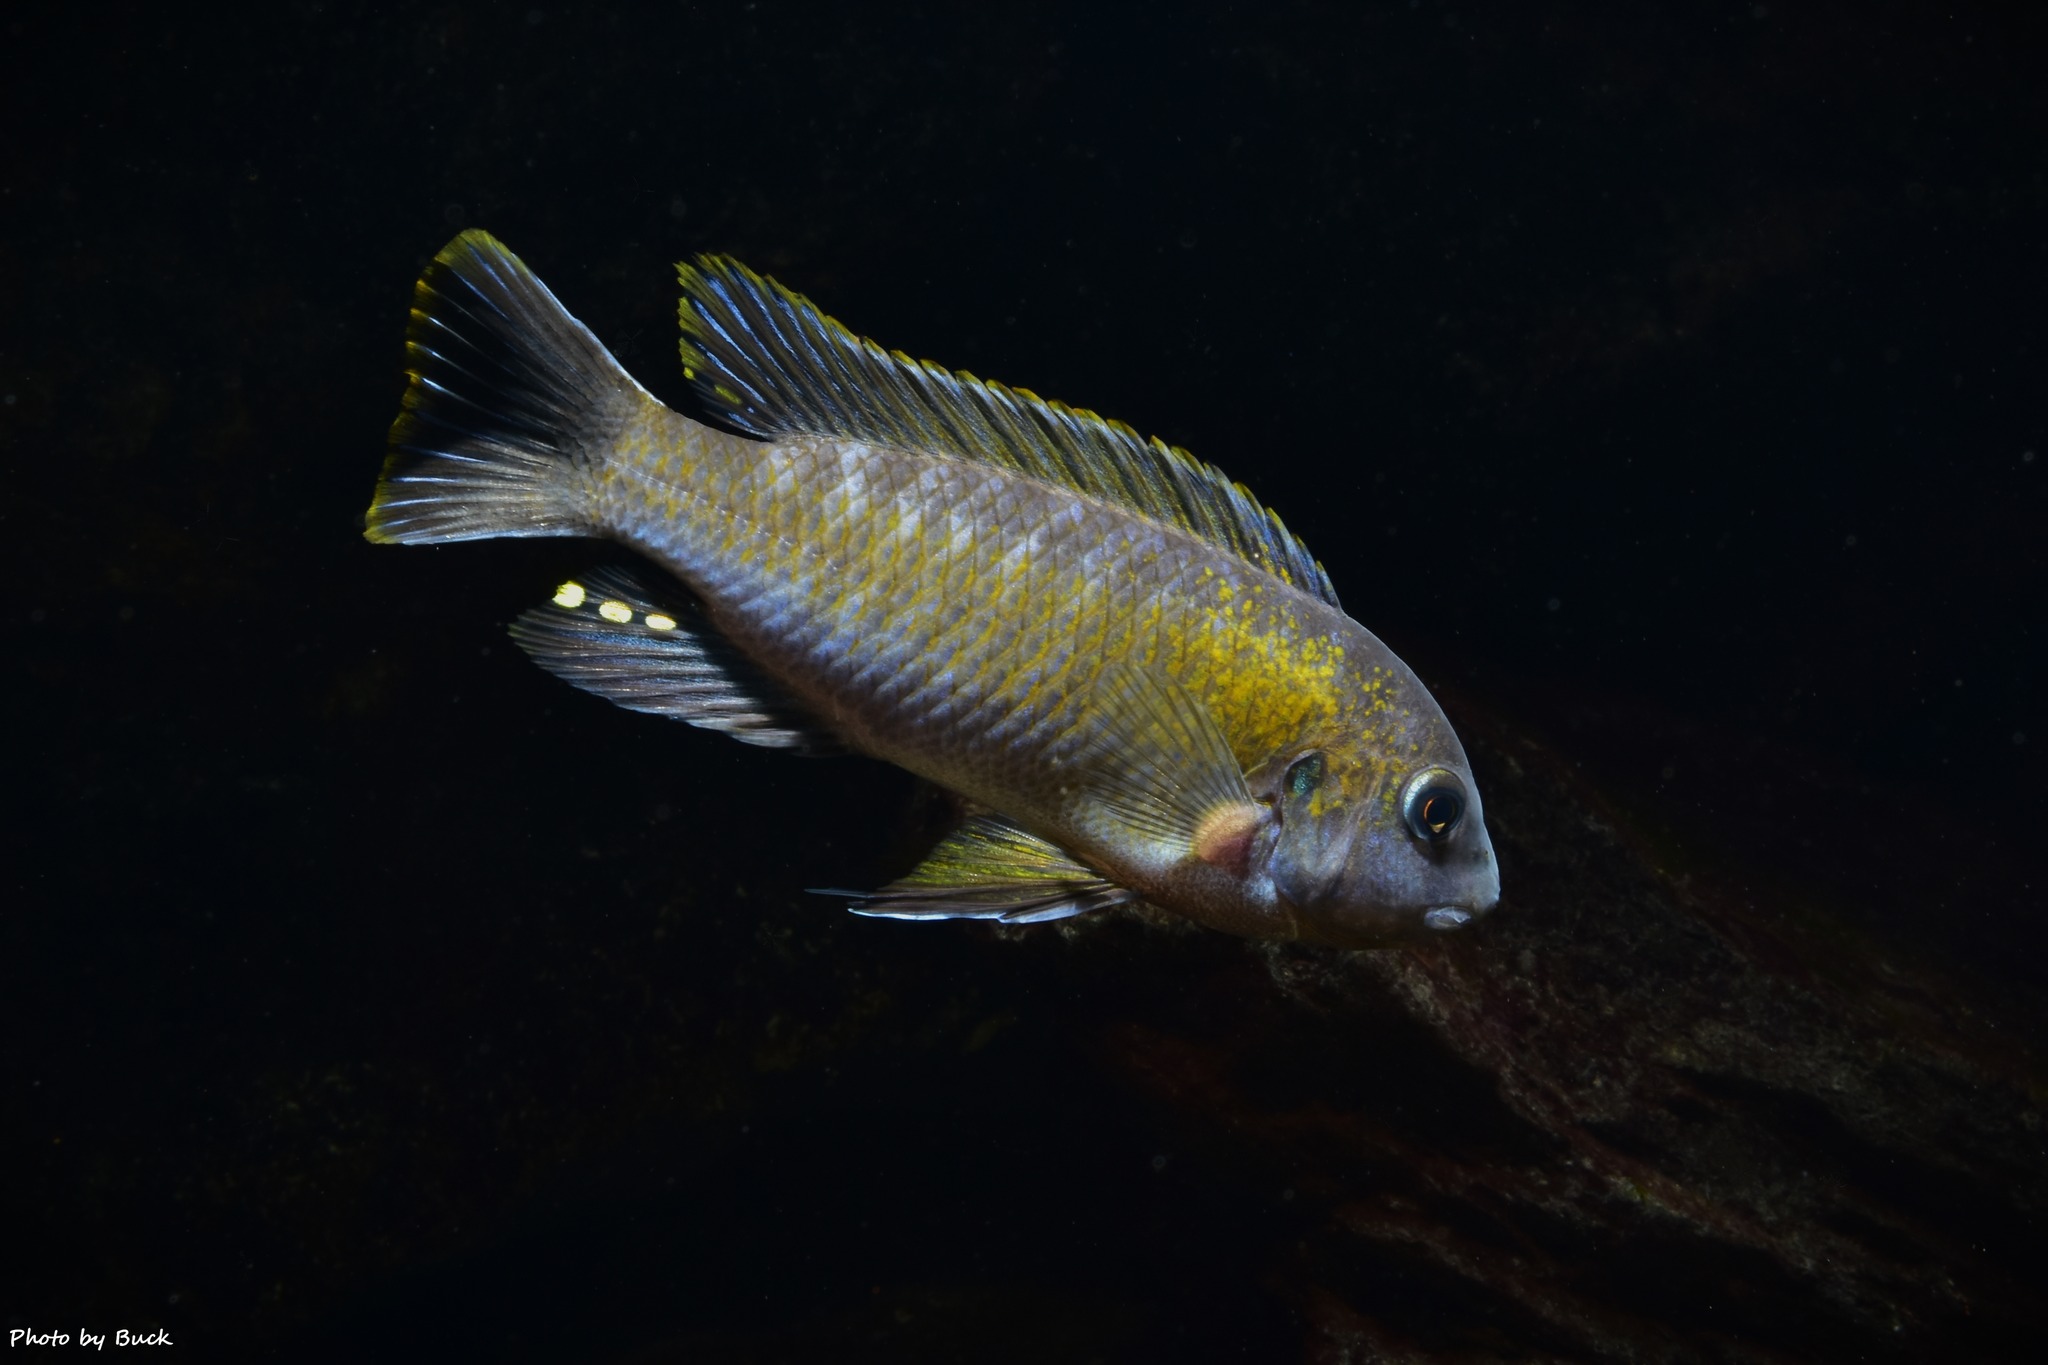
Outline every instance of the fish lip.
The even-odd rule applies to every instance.
[[[1462,928],[1474,918],[1473,912],[1464,908],[1455,906],[1438,906],[1427,909],[1422,916],[1423,923],[1430,929],[1440,932],[1451,932]]]

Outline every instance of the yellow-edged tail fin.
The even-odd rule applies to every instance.
[[[434,543],[505,536],[588,535],[588,480],[620,425],[651,400],[602,345],[506,247],[486,232],[471,229],[442,249],[417,283],[406,345],[409,380],[400,415],[390,431],[388,458],[367,518],[366,537],[378,543]]]

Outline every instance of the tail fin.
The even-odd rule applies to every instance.
[[[410,380],[389,439],[390,453],[367,518],[367,538],[378,543],[436,543],[499,536],[592,535],[586,480],[618,431],[650,399],[601,344],[505,246],[484,231],[471,229],[439,252],[416,286],[406,347]]]

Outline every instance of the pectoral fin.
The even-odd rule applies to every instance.
[[[1101,877],[1054,845],[996,817],[976,817],[941,841],[918,868],[902,879],[871,893],[821,893],[853,895],[852,912],[866,916],[908,919],[978,918],[1015,923],[1032,923],[1066,918],[1135,901],[1136,894]]]
[[[1087,789],[1099,819],[1121,847],[1137,841],[1151,846],[1166,860],[1193,857],[1216,866],[1241,871],[1254,835],[1272,817],[1268,807],[1252,798],[1230,744],[1207,706],[1184,685],[1156,670],[1120,665],[1097,683],[1104,723],[1084,756]]]
[[[746,743],[815,753],[838,752],[843,746],[726,639],[680,589],[661,590],[621,570],[602,569],[562,585],[550,605],[527,611],[509,628],[514,640],[542,667],[576,686],[627,708],[666,716],[727,734]]]

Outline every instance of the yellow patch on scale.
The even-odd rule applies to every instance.
[[[624,624],[630,622],[633,614],[630,607],[624,603],[616,600],[606,600],[598,606],[597,610],[600,617],[616,624]]]
[[[552,600],[557,605],[566,609],[574,609],[580,607],[585,600],[586,594],[583,585],[572,580],[561,584]]]
[[[676,629],[678,622],[673,618],[659,613],[649,613],[644,619],[646,625],[651,629],[659,631],[667,631]]]

